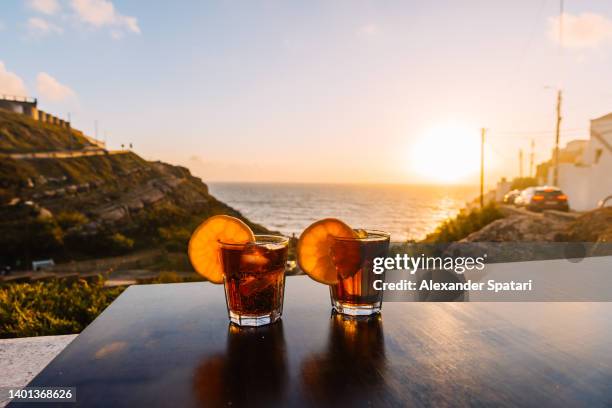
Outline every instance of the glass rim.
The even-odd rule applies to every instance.
[[[228,247],[242,248],[248,245],[258,246],[275,245],[288,245],[290,238],[286,236],[278,234],[279,235],[269,234],[254,234],[255,241],[251,242],[239,243],[235,243],[223,242],[221,239],[217,240],[218,244],[223,246]]]
[[[349,241],[370,242],[377,242],[390,240],[390,233],[381,230],[365,229],[361,229],[367,233],[367,237],[341,237],[333,236],[334,239],[340,241]],[[352,229],[355,231],[360,230],[358,229]]]

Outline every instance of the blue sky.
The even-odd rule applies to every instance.
[[[112,148],[131,141],[143,157],[185,165],[206,180],[420,182],[436,181],[411,166],[420,141],[443,129],[452,134],[439,136],[442,150],[449,137],[464,138],[470,147],[483,126],[490,129],[487,169],[489,182],[502,175],[516,175],[518,148],[528,149],[531,137],[536,139],[537,159],[545,159],[553,143],[555,90],[544,87],[562,84],[565,92],[564,141],[588,136],[589,119],[612,111],[612,2],[566,0],[566,30],[563,54],[554,35],[559,1],[440,1],[428,2],[388,1],[215,1],[171,2],[86,0],[15,0],[2,3],[0,15],[0,93],[17,90],[39,98],[41,108],[65,117],[71,111],[74,125],[93,135],[95,119],[102,139],[105,134]],[[459,148],[456,166],[474,167],[474,155]],[[477,181],[470,170],[460,182]]]

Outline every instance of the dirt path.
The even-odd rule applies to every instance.
[[[106,155],[114,155],[131,153],[131,150],[119,150],[109,151],[97,148],[95,149],[74,151],[68,150],[45,152],[21,153],[4,153],[0,154],[0,158],[23,159],[52,159],[71,158]]]

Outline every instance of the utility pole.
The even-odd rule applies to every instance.
[[[534,160],[535,152],[534,154],[535,146],[535,142],[533,138],[531,141],[530,164],[529,167],[529,177],[533,178],[534,176],[533,170],[534,166]]]
[[[523,172],[523,149],[519,149],[519,178],[521,178],[522,179],[524,175]]]
[[[485,137],[486,129],[482,127],[481,132],[481,149],[480,172],[480,208],[482,209],[484,206],[484,151]]]
[[[95,139],[98,140],[99,140],[98,137],[98,121],[96,120],[94,121],[95,135]]]
[[[553,185],[558,186],[559,147],[560,131],[560,127],[562,118],[561,114],[562,92],[560,88],[557,93],[556,122],[555,140],[554,161]]]
[[[560,129],[562,117],[561,115],[562,93],[561,87],[559,87],[557,93],[556,119],[555,142],[554,158],[554,162],[553,185],[558,187],[559,157],[559,149]],[[559,32],[559,36],[560,52],[562,57],[563,49],[563,17],[564,7],[563,0],[560,0]]]

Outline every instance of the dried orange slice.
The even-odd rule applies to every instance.
[[[251,229],[242,221],[234,217],[223,215],[217,215],[209,218],[199,225],[193,233],[189,242],[188,249],[189,258],[194,269],[201,275],[213,283],[223,283],[223,270],[221,261],[219,241],[238,244],[246,243],[255,241],[254,235]]]
[[[346,223],[334,218],[328,218],[317,221],[304,230],[299,239],[297,247],[298,263],[301,269],[313,279],[319,282],[330,285],[338,282],[338,272],[333,258],[332,249],[335,243],[334,237],[347,238],[355,237],[355,233]]]

